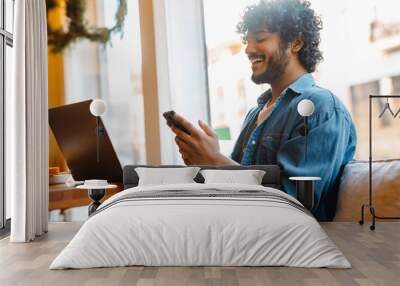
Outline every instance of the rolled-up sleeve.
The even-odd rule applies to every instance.
[[[282,183],[284,190],[292,196],[296,196],[295,186],[294,182],[288,179],[292,176],[317,176],[322,178],[315,183],[314,204],[312,211],[318,220],[332,220],[336,210],[338,186],[340,182],[341,169],[354,155],[356,143],[356,137],[354,127],[349,114],[344,110],[340,108],[333,108],[313,115],[309,119],[309,132],[307,138],[307,157],[305,157],[306,137],[300,134],[299,130],[303,124],[303,118],[299,116],[296,118],[293,131],[285,142],[281,145],[277,155],[277,163],[282,167]]]

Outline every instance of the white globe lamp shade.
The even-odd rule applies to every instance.
[[[102,116],[106,111],[106,104],[104,100],[99,99],[94,99],[90,105],[90,110],[91,114],[97,117],[98,116]]]
[[[303,99],[298,103],[297,108],[298,113],[302,116],[305,117],[311,116],[313,113],[315,108],[314,104],[311,100],[307,99]]]

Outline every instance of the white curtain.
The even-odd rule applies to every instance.
[[[8,107],[6,111],[6,162],[8,171],[7,184],[11,191],[11,231],[10,242],[25,242],[30,241],[46,232],[48,228],[48,113],[47,68],[47,33],[45,0],[15,0],[14,44],[13,53],[14,58],[13,91],[10,98],[6,98]]]

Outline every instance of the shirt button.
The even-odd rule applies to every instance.
[[[256,141],[254,140],[253,139],[251,143],[254,145],[256,144]]]

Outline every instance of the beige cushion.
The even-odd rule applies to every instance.
[[[343,173],[339,190],[339,195],[336,215],[334,221],[349,221],[360,220],[360,212],[362,204],[368,204],[369,169],[369,165],[368,161],[353,161],[346,165]],[[387,160],[385,161],[375,161],[372,165],[372,198],[377,216],[400,216],[400,160]],[[369,214],[369,210],[366,210],[367,218],[370,218]]]

